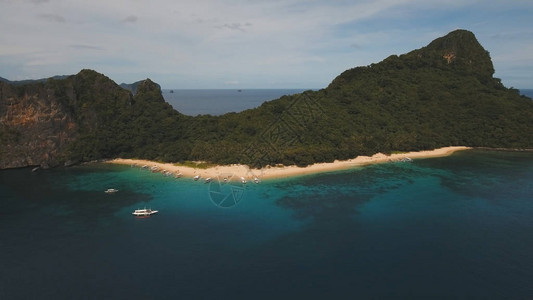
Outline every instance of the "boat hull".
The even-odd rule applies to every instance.
[[[156,210],[136,210],[131,214],[140,217],[144,217],[152,215],[158,213],[158,211]]]

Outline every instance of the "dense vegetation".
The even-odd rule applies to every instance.
[[[69,149],[67,157],[79,161],[120,156],[176,162],[190,160],[200,160],[223,164],[242,163],[257,166],[284,164],[306,165],[316,162],[324,162],[383,152],[421,150],[453,145],[480,147],[533,148],[533,103],[531,99],[520,95],[517,90],[505,88],[497,78],[493,78],[494,70],[489,55],[477,41],[472,33],[464,30],[458,30],[432,42],[428,46],[400,56],[393,55],[379,63],[347,70],[340,75],[325,89],[289,96],[265,103],[258,108],[216,117],[208,115],[193,117],[182,115],[163,100],[159,86],[149,80],[139,83],[135,95],[119,87],[106,77],[93,71],[85,70],[65,80],[50,80],[46,85],[55,86],[55,94],[62,98],[80,125],[79,136]],[[75,97],[66,97],[64,85],[73,85]],[[6,129],[1,135],[7,136]]]

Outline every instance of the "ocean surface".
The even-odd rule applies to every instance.
[[[245,185],[215,181],[208,184],[184,178],[177,179],[134,167],[103,164],[93,164],[33,172],[29,169],[0,170],[0,299],[307,299],[529,299],[533,294],[533,153],[468,150],[443,158],[417,159],[410,163],[386,163],[341,171]],[[130,213],[145,206],[160,212],[148,218],[136,218]],[[108,188],[120,189],[114,194],[103,193]]]
[[[520,89],[520,94],[527,96],[531,98],[533,98],[533,89]]]
[[[306,90],[304,89],[244,89],[240,90],[236,89],[164,89],[162,92],[164,98],[173,108],[186,115],[195,116],[200,114],[221,115],[230,112],[239,112],[247,109],[256,108],[266,101],[274,100],[286,95],[298,94]]]
[[[243,89],[241,90],[233,89],[163,89],[162,93],[165,100],[181,113],[187,115],[194,116],[202,114],[219,115],[231,112],[239,112],[248,109],[256,108],[266,101],[274,100],[286,95],[291,95],[303,92],[306,89]],[[519,93],[533,98],[533,89],[521,89]]]

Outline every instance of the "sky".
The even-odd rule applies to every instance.
[[[485,49],[489,51],[496,71],[495,77],[501,78],[506,87],[533,88],[533,1],[469,0],[354,0],[350,1],[332,0],[224,0],[150,0],[0,0],[0,76],[12,80],[36,79],[54,76],[75,74],[84,69],[92,69],[104,74],[117,83],[130,83],[149,78],[166,88],[196,89],[213,88],[290,88],[317,89],[326,87],[334,78],[347,69],[379,62],[392,54],[402,54],[427,45],[433,40],[459,28],[472,31]]]

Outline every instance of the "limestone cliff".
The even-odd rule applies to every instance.
[[[40,166],[45,168],[70,163],[68,152],[69,146],[84,132],[98,127],[99,112],[94,109],[98,103],[108,101],[111,95],[116,101],[118,95],[127,101],[131,98],[131,94],[119,87],[107,77],[90,70],[83,70],[79,74],[58,80],[50,79],[44,82],[39,82],[23,85],[15,85],[0,81],[0,169],[30,166]]]
[[[62,153],[67,145],[76,137],[78,127],[73,119],[66,106],[56,96],[54,91],[45,85],[39,84],[23,89],[15,87],[5,83],[0,83],[0,168],[8,168],[28,166],[39,166],[46,167],[58,165],[58,161],[63,160]]]

